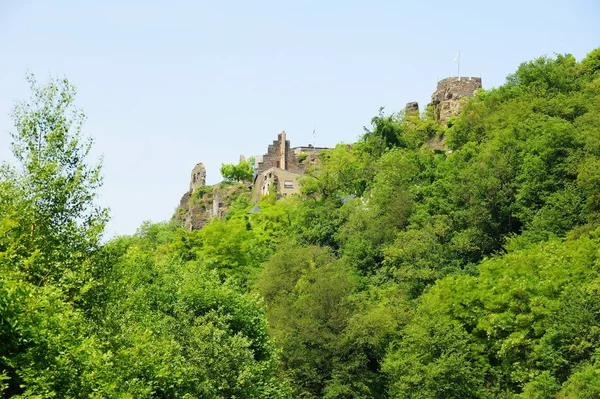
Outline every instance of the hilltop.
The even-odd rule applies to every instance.
[[[245,198],[251,198],[255,204],[261,197],[268,196],[270,192],[278,199],[300,193],[300,183],[304,175],[318,170],[320,163],[319,154],[330,148],[322,147],[315,147],[311,144],[304,146],[292,147],[283,130],[267,149],[266,154],[258,154],[253,157],[255,161],[250,167],[253,171],[251,180],[243,181],[235,181],[229,179],[213,186],[206,186],[206,172],[203,163],[196,164],[191,173],[190,188],[182,197],[173,219],[189,230],[200,230],[213,218],[222,219],[233,201],[241,195]],[[403,115],[413,122],[418,119],[436,121],[441,125],[446,125],[449,119],[459,115],[466,101],[482,88],[482,78],[470,77],[449,77],[439,81],[436,90],[431,97],[431,102],[427,107],[427,112],[421,118],[418,102],[410,102],[406,104]],[[433,150],[445,150],[444,135],[441,133],[430,137],[427,146]],[[239,166],[245,164],[245,159],[242,155]]]

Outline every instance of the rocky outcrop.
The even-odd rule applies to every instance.
[[[225,215],[230,204],[242,194],[250,199],[251,192],[247,185],[233,182],[223,182],[213,186],[206,186],[206,172],[203,164],[199,163],[192,169],[190,184],[190,189],[182,197],[173,219],[179,222],[186,230],[200,230],[213,218],[221,218]]]
[[[419,113],[419,107],[418,102],[410,102],[406,104],[405,109],[405,115],[418,115]]]

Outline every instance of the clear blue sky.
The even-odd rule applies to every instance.
[[[600,44],[600,4],[597,0],[443,1],[222,1],[148,1],[120,0],[86,1],[0,0],[0,160],[10,159],[8,131],[13,128],[9,113],[16,100],[28,98],[25,71],[32,71],[41,83],[51,75],[66,75],[79,89],[77,102],[89,116],[84,131],[96,139],[95,154],[104,154],[105,184],[101,191],[100,203],[111,208],[112,220],[108,227],[108,235],[133,233],[143,220],[168,220],[188,186],[190,170],[198,161],[206,165],[209,183],[219,182],[219,164],[237,162],[239,155],[261,154],[283,128],[294,146],[312,142],[312,130],[316,126],[316,144],[324,146],[353,142],[382,105],[389,111],[401,110],[407,102],[417,100],[423,109],[440,78],[457,74],[452,58],[461,50],[461,75],[482,76],[485,88],[501,85],[521,62],[556,53],[573,53],[578,60]]]

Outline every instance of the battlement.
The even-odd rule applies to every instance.
[[[438,88],[440,84],[447,84],[449,81],[453,84],[460,84],[463,82],[478,82],[480,86],[481,84],[481,77],[447,77],[449,78],[445,78],[438,81]]]
[[[473,95],[474,91],[482,87],[482,80],[478,77],[450,77],[438,81],[436,91],[431,98],[436,97],[439,101],[448,100],[458,97],[467,97]],[[443,97],[439,97],[443,95]]]

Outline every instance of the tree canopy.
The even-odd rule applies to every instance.
[[[254,156],[247,159],[249,160],[241,159],[237,165],[231,164],[222,164],[220,172],[224,179],[232,181],[243,182],[250,182],[252,179],[254,171]]]

